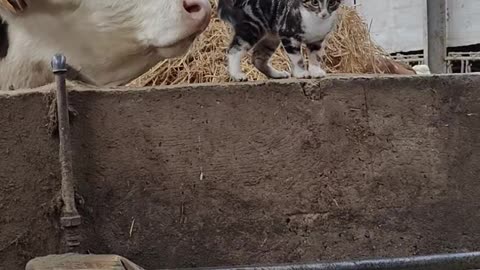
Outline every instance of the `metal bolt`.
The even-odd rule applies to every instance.
[[[66,57],[64,55],[60,54],[55,54],[53,58],[52,59],[51,64],[52,70],[54,74],[61,73],[66,73],[67,71]]]

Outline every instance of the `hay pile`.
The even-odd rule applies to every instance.
[[[199,37],[189,52],[181,58],[166,60],[161,62],[149,71],[127,85],[140,87],[155,85],[169,85],[203,83],[217,83],[230,81],[226,67],[226,50],[231,38],[231,29],[214,14],[212,21],[206,32]],[[384,51],[371,40],[367,26],[354,8],[344,6],[340,8],[340,18],[336,30],[327,41],[326,55],[322,62],[329,73],[387,73],[378,64],[378,58],[385,55]],[[280,47],[272,58],[272,65],[279,69],[290,71],[288,58]],[[266,79],[264,75],[258,72],[251,64],[249,54],[247,59],[243,59],[243,68],[250,80]],[[214,9],[217,4],[213,3]]]

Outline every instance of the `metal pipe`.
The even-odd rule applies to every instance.
[[[68,106],[68,94],[66,88],[66,77],[67,68],[65,56],[58,54],[53,57],[51,64],[57,87],[56,95],[58,124],[60,144],[59,145],[59,157],[61,168],[61,195],[63,203],[62,215],[61,220],[61,224],[66,230],[65,234],[67,246],[70,250],[80,245],[80,241],[75,228],[81,224],[81,218],[77,210],[75,203],[75,189],[73,172],[69,117]]]
[[[446,72],[446,64],[445,59],[447,52],[447,0],[427,0],[427,31],[428,41],[427,56],[429,68],[433,74],[441,74]]]
[[[379,259],[354,260],[350,261],[303,264],[290,264],[276,265],[233,267],[195,268],[195,270],[380,270],[414,270],[418,269],[427,270],[467,270],[480,269],[480,252],[472,252],[470,253],[441,254],[422,256],[418,256],[397,258]]]

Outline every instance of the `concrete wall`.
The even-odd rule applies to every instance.
[[[427,9],[426,0],[404,0],[400,1],[394,0],[347,0],[345,4],[352,5],[356,5],[357,9],[363,17],[365,21],[369,26],[373,39],[389,53],[420,50],[426,49],[427,44],[426,40],[427,34]],[[478,0],[447,0],[448,17],[447,26],[447,46],[452,47],[465,46],[480,43],[480,5],[478,5]]]
[[[319,81],[260,83],[135,90],[81,90],[71,92],[71,100],[80,115],[72,120],[76,175],[85,204],[80,207],[85,218],[84,249],[94,253],[114,253],[125,256],[148,269],[172,267],[211,266],[276,262],[291,262],[384,256],[399,256],[478,249],[480,240],[480,95],[480,76],[450,75],[437,77],[330,78]],[[48,91],[19,91],[0,95],[0,269],[20,270],[31,257],[60,251],[59,232],[51,202],[59,189],[59,171],[57,157],[57,140],[51,137],[48,128],[48,114],[52,96]]]

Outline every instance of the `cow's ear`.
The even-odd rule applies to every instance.
[[[24,12],[27,8],[28,5],[27,4],[25,0],[0,0],[0,7],[2,7],[8,10],[14,14],[18,14]]]

